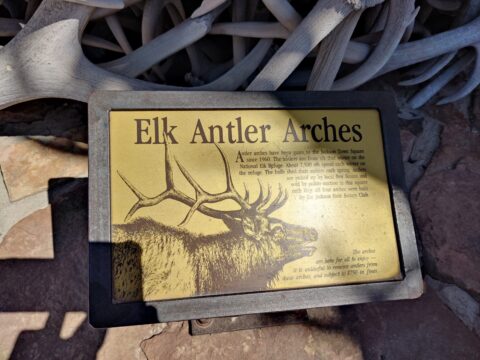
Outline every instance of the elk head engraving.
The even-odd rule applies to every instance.
[[[180,248],[195,277],[195,294],[202,294],[228,290],[236,291],[250,289],[254,283],[257,289],[267,289],[286,263],[311,255],[317,249],[312,245],[317,239],[317,232],[313,228],[290,224],[270,215],[288,202],[288,192],[280,185],[278,194],[274,198],[270,185],[265,189],[259,180],[260,189],[259,194],[255,201],[250,201],[250,193],[246,186],[242,197],[234,185],[229,164],[223,151],[215,144],[221,156],[225,171],[226,187],[224,191],[219,193],[208,192],[194,179],[186,168],[175,159],[175,162],[183,175],[195,191],[195,198],[189,196],[176,187],[173,180],[172,159],[169,142],[165,141],[165,163],[166,189],[161,193],[153,197],[148,197],[141,193],[126,177],[118,173],[125,183],[138,198],[127,214],[124,225],[115,225],[117,236],[130,239],[134,238],[141,242],[139,233],[144,232],[145,236],[152,237],[154,232],[161,232],[165,235],[155,237],[165,244],[177,244],[171,247]],[[139,209],[156,205],[167,199],[172,199],[191,207],[178,228],[160,225],[152,220],[142,219],[130,221]],[[181,228],[190,221],[196,212],[223,221],[229,230],[215,235],[198,235]],[[216,210],[206,205],[232,199],[240,207],[236,210]],[[144,249],[144,256],[149,256]]]

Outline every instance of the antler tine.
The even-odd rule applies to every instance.
[[[175,192],[176,190],[167,188],[166,190],[157,196],[150,198],[144,195],[129,182],[121,173],[117,171],[117,172],[122,179],[131,190],[137,196],[138,200],[132,207],[129,211],[125,218],[125,222],[129,221],[136,211],[144,207],[149,207],[154,206],[158,204],[164,200],[168,198],[178,198],[181,202],[180,198],[185,197],[183,194]]]
[[[241,207],[241,208],[245,210],[250,209],[250,204],[242,198],[234,186],[230,168],[229,164],[224,153],[219,146],[216,143],[214,144],[220,153],[221,157],[224,164],[225,172],[226,174],[227,188],[225,193],[228,195],[228,193],[232,193],[234,197],[232,199],[238,202]]]
[[[267,190],[267,194],[264,200],[256,207],[258,211],[259,208],[260,209],[266,205],[270,201],[272,193],[270,184],[269,183]]]
[[[130,54],[133,50],[121,25],[119,19],[116,14],[105,17],[106,22],[118,44],[119,44],[125,54]]]
[[[387,63],[375,76],[376,77],[391,71],[417,63],[460,49],[480,41],[480,17],[477,17],[468,23],[457,28],[436,34],[420,40],[413,41],[399,45]]]
[[[188,223],[194,213],[204,201],[206,203],[205,196],[199,196],[197,192],[196,200],[194,204],[191,207],[189,211],[185,217],[179,225],[179,226],[183,226],[187,223]],[[187,177],[186,175],[182,170],[182,173],[184,173],[184,176]]]
[[[250,194],[245,182],[242,184],[244,185],[245,193],[244,199],[247,203],[249,200],[249,198]]]
[[[372,52],[364,63],[353,72],[335,81],[332,86],[332,90],[349,90],[357,87],[366,82],[382,69],[394,52],[401,40],[406,29],[415,18],[420,8],[415,8],[415,0],[393,0],[389,2],[388,19],[382,36],[377,46]]]
[[[232,180],[230,168],[225,156],[225,155],[218,145],[216,143],[214,144],[220,153],[223,161],[226,175],[227,185],[227,191],[231,191],[232,189],[234,190],[233,182]]]
[[[148,43],[136,49],[129,54],[121,58],[102,64],[102,67],[112,72],[130,77],[136,77],[149,69],[156,64],[177,52],[187,47],[203,37],[209,32],[213,22],[223,10],[223,6],[201,17],[193,19],[187,19],[177,26],[160,35]]]
[[[141,208],[146,207],[157,205],[159,203],[169,197],[173,197],[178,196],[180,197],[185,196],[174,189],[173,176],[169,147],[166,134],[164,132],[163,137],[165,145],[165,166],[166,186],[166,190],[157,196],[150,198],[141,193],[131,182],[118,171],[117,172],[120,177],[131,190],[137,196],[138,200],[132,207],[125,218],[125,222],[131,219],[135,212]]]
[[[213,202],[209,198],[209,194],[201,188],[201,186],[194,179],[186,169],[183,165],[181,165],[177,159],[175,159],[178,166],[180,170],[184,176],[190,184],[195,189],[196,197],[195,203],[191,207],[191,208],[184,219],[180,224],[180,226],[185,225],[189,221],[193,214],[203,202]]]
[[[473,61],[475,57],[473,53],[467,53],[456,61],[447,69],[443,72],[426,86],[413,96],[408,102],[409,106],[414,109],[417,109],[422,106],[426,103],[435,95],[449,82],[467,67]]]
[[[137,196],[138,200],[131,208],[126,216],[124,221],[127,222],[133,215],[141,206],[141,203],[149,199],[141,193],[131,182],[118,171],[117,172],[120,177],[131,190]]]
[[[257,199],[251,204],[252,208],[257,208],[259,204],[263,201],[264,197],[263,192],[263,186],[260,179],[258,177],[257,182],[258,180],[260,190],[259,191],[259,195]]]
[[[459,51],[453,51],[440,56],[437,59],[433,59],[433,63],[427,61],[424,65],[423,71],[412,78],[398,83],[399,85],[404,86],[416,85],[432,78],[445,68],[457,54]],[[459,16],[454,19],[451,26],[454,28],[461,26],[475,18],[480,11],[480,0],[466,2],[461,11]],[[431,37],[431,34],[426,35]]]
[[[454,51],[449,53],[442,55],[432,64],[429,63],[430,66],[422,73],[419,75],[414,77],[407,80],[401,81],[398,84],[401,86],[410,86],[419,84],[426,81],[430,79],[434,76],[446,66],[447,66],[456,55],[458,51]]]
[[[122,0],[65,0],[73,3],[77,3],[83,5],[89,5],[87,6],[102,8],[119,10],[124,8],[126,6],[125,5]]]
[[[275,54],[267,63],[247,88],[248,91],[257,91],[276,90],[298,66],[313,49],[351,12],[375,5],[384,0],[361,1],[344,1],[326,0],[324,1],[318,1],[307,16],[299,24]]]
[[[437,102],[437,105],[443,105],[460,99],[466,96],[472,92],[480,83],[480,42],[472,45],[476,52],[476,58],[474,67],[472,72],[467,82],[459,89],[454,93],[441,99],[441,100]]]
[[[203,202],[214,202],[226,199],[236,199],[231,195],[224,193],[220,194],[217,199],[209,198],[213,196],[206,192],[195,182],[186,169],[177,162],[183,174],[196,190],[201,192],[200,196],[197,195],[197,199],[193,199],[182,192],[176,189],[173,181],[172,158],[169,145],[166,134],[164,132],[165,156],[165,165],[166,189],[160,194],[154,197],[148,197],[143,194],[125,177],[119,171],[118,173],[121,178],[137,197],[138,200],[129,211],[125,219],[126,222],[133,216],[135,212],[141,208],[154,206],[167,199],[176,200],[192,208],[182,222],[184,225],[191,217],[196,210],[208,216],[222,220],[232,221],[237,212],[221,212],[204,206]],[[207,200],[203,199],[207,196]]]
[[[174,187],[173,176],[173,172],[171,164],[171,161],[170,148],[167,140],[167,136],[165,132],[163,132],[163,138],[165,146],[165,166],[166,180],[166,184],[167,190],[175,188]]]
[[[237,190],[235,189],[231,175],[231,171],[227,160],[222,150],[215,144],[221,155],[224,164],[226,176],[226,181],[227,183],[225,192],[214,194],[210,193],[204,190],[199,184],[190,174],[184,166],[177,160],[175,160],[180,170],[190,184],[194,188],[196,195],[195,201],[184,219],[180,224],[180,226],[184,225],[189,221],[196,210],[205,203],[214,203],[226,200],[233,200],[239,204],[242,210],[249,210],[251,207],[245,199],[241,197]],[[212,212],[216,212],[214,209],[208,209]],[[237,213],[235,211],[230,213]]]
[[[270,205],[265,209],[263,211],[264,214],[268,215],[282,207],[287,201],[289,196],[287,191],[283,189],[283,188],[280,183],[279,186],[279,193],[278,195]]]

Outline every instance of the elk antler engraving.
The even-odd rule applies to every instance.
[[[279,192],[276,198],[268,205],[271,198],[271,187],[269,186],[265,197],[262,184],[259,179],[260,190],[258,198],[253,202],[249,204],[249,192],[245,185],[245,195],[242,197],[235,187],[233,181],[229,164],[224,153],[216,143],[215,145],[221,156],[225,171],[226,187],[225,191],[218,193],[211,193],[202,188],[202,187],[179,161],[175,159],[176,164],[185,178],[195,190],[195,198],[191,198],[180,190],[176,188],[173,180],[172,157],[166,135],[164,133],[165,155],[165,165],[166,187],[165,191],[154,197],[148,197],[143,194],[124,176],[119,171],[118,173],[121,178],[136,196],[138,200],[131,208],[125,218],[125,222],[129,221],[136,212],[141,208],[154,206],[167,199],[172,199],[180,202],[190,207],[190,209],[185,217],[179,225],[182,226],[188,223],[193,215],[197,210],[202,214],[225,221],[227,223],[237,222],[248,213],[252,215],[259,214],[266,216],[281,208],[285,204],[288,199],[288,194],[279,183]],[[225,200],[232,200],[240,206],[240,210],[233,210],[221,211],[210,208],[204,205],[221,202]]]
[[[224,191],[208,192],[194,177],[186,167],[172,155],[171,147],[164,133],[166,189],[154,197],[146,197],[123,175],[118,173],[138,199],[128,212],[124,224],[112,224],[113,257],[113,284],[114,298],[118,301],[145,300],[156,300],[174,297],[263,290],[273,288],[276,281],[285,264],[315,254],[318,231],[313,227],[287,222],[269,215],[280,208],[288,201],[288,193],[279,183],[279,194],[273,199],[272,188],[263,186],[259,179],[259,195],[254,201],[250,201],[250,193],[245,184],[243,197],[235,187],[230,166],[224,151],[215,144],[223,163],[225,183]],[[139,217],[129,221],[138,209],[158,205],[165,199],[172,199],[191,207],[179,225],[186,225],[197,211],[207,216],[223,221],[227,229],[219,229],[212,234],[204,234],[195,227],[188,229],[161,223],[149,218]],[[175,186],[173,170],[175,164],[195,192],[195,196],[188,196]],[[238,210],[218,210],[210,208],[208,204],[218,203],[224,200],[232,200],[239,206]],[[140,267],[132,266],[139,255],[140,250],[142,259]]]

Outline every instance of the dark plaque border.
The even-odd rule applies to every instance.
[[[400,140],[395,106],[391,95],[384,92],[190,92],[165,91],[160,92],[98,91],[91,96],[89,103],[89,274],[90,292],[89,320],[94,327],[107,327],[249,314],[273,312],[379,301],[417,298],[422,294],[423,286],[414,229],[408,200],[405,189]],[[270,291],[264,292],[211,296],[152,302],[139,302],[116,304],[112,303],[111,268],[109,149],[109,111],[114,110],[205,109],[274,109],[279,108],[302,109],[376,109],[380,112],[386,164],[399,249],[403,279],[394,281]]]

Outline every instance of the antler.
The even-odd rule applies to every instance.
[[[214,203],[226,200],[232,200],[236,202],[240,205],[242,211],[247,211],[251,209],[251,205],[241,196],[235,188],[232,180],[230,167],[222,150],[215,144],[221,155],[224,164],[226,177],[226,189],[223,193],[213,194],[205,191],[193,178],[183,165],[182,165],[176,160],[178,166],[182,173],[195,190],[196,194],[196,199],[188,213],[180,225],[186,224],[190,219],[195,211],[202,205],[206,203]]]
[[[258,180],[260,188],[259,196],[255,202],[251,204],[253,210],[259,214],[268,215],[272,213],[276,210],[280,208],[285,204],[288,199],[288,193],[279,183],[279,193],[269,206],[265,208],[270,200],[272,194],[270,185],[268,185],[266,198],[263,194],[264,192],[262,183]]]
[[[160,194],[154,197],[147,197],[142,193],[124,176],[119,171],[118,173],[121,178],[136,196],[139,200],[131,207],[124,221],[129,221],[136,212],[141,208],[154,206],[167,199],[172,199],[180,202],[190,207],[190,209],[185,217],[179,225],[182,226],[189,222],[189,221],[197,209],[202,214],[222,220],[230,223],[237,220],[246,214],[251,213],[256,213],[264,215],[268,215],[283,206],[288,199],[288,193],[279,185],[280,192],[270,205],[265,208],[271,197],[271,189],[269,185],[268,189],[267,196],[263,196],[263,187],[259,180],[260,188],[260,192],[258,197],[251,205],[248,201],[249,197],[249,192],[245,185],[245,195],[242,197],[236,189],[234,185],[229,164],[223,151],[215,144],[221,156],[224,165],[226,182],[226,188],[223,192],[214,194],[204,190],[181,163],[175,159],[175,162],[186,179],[195,190],[195,200],[176,188],[173,179],[172,161],[168,142],[164,133],[165,155],[165,165],[166,189]],[[217,203],[225,200],[233,200],[240,206],[240,210],[220,211],[205,206],[205,204]]]
[[[86,102],[95,89],[124,90],[239,90],[272,90],[291,84],[285,80],[297,79],[296,86],[306,86],[307,90],[351,89],[390,71],[427,61],[420,75],[401,83],[408,86],[431,80],[423,92],[421,104],[427,101],[435,92],[428,92],[428,87],[437,88],[445,82],[433,78],[449,79],[458,72],[454,61],[463,58],[462,48],[475,47],[477,59],[480,40],[480,0],[425,0],[415,21],[415,0],[310,0],[303,3],[313,5],[304,18],[297,11],[298,2],[286,0],[262,0],[263,6],[258,6],[259,0],[204,0],[198,9],[189,14],[192,6],[182,7],[190,2],[178,0],[28,0],[26,7],[21,0],[0,0],[0,7],[4,8],[0,22],[0,36],[13,37],[0,51],[0,109],[27,100],[49,97],[68,98]],[[443,99],[440,103],[450,102],[468,94],[480,83],[480,61],[475,61],[475,66],[466,83],[459,90]],[[453,21],[432,34],[427,19],[439,12],[454,16]],[[86,26],[88,22],[105,21],[114,39],[105,38],[100,26]],[[232,51],[225,51],[225,40],[216,41],[214,35],[232,35]],[[81,44],[109,51],[87,51],[95,60],[95,65],[83,54]],[[228,6],[231,10],[232,22],[215,23],[216,18],[227,19],[226,15],[219,16]],[[131,31],[141,32],[141,47],[132,41]],[[312,68],[304,58],[314,56],[316,60]],[[184,57],[181,50],[185,50],[189,62],[175,61]],[[125,54],[114,58],[108,52]],[[416,33],[416,40],[409,41],[412,32]],[[268,12],[276,19],[269,23]],[[133,21],[132,12],[141,21]],[[342,64],[359,64],[353,68]],[[445,68],[448,76],[441,75]],[[171,63],[179,64],[169,69]]]
[[[259,211],[264,215],[268,215],[272,213],[280,208],[287,202],[288,198],[288,192],[279,183],[279,193],[272,203],[269,206],[262,210]],[[265,206],[268,201],[268,200],[264,202]]]
[[[349,14],[354,11],[359,11],[367,7],[373,6],[384,1],[380,0],[363,1],[359,0],[346,1],[330,0],[318,1],[306,18],[297,26],[290,36],[247,88],[250,91],[269,91],[276,90],[286,79],[309,53]]]
[[[124,220],[126,221],[130,220],[133,215],[141,208],[155,206],[167,199],[173,199],[193,208],[195,205],[195,210],[197,210],[205,215],[223,220],[235,220],[229,215],[206,207],[202,204],[196,204],[198,199],[196,200],[188,196],[176,188],[173,179],[173,172],[171,164],[171,156],[168,142],[164,133],[165,153],[165,165],[166,189],[160,194],[154,197],[148,197],[143,194],[124,176],[119,171],[118,173],[121,178],[137,197],[138,201],[132,206]],[[185,224],[191,216],[190,211],[186,218],[181,223]]]

